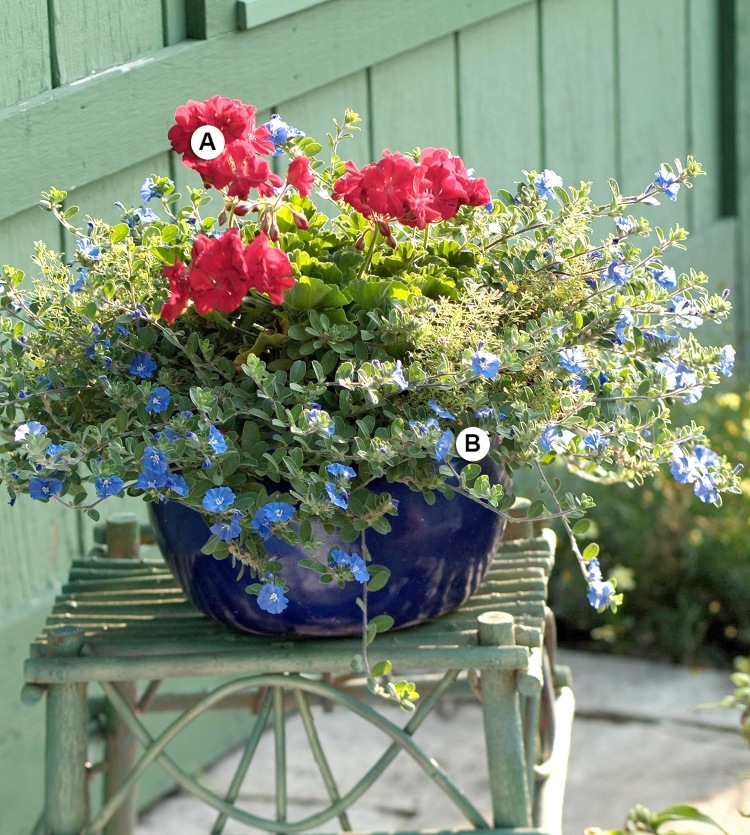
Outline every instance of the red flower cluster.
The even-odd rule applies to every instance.
[[[191,298],[200,314],[215,310],[225,313],[232,312],[240,306],[243,298],[250,289],[267,294],[274,304],[282,304],[284,291],[293,285],[292,267],[285,252],[269,245],[267,235],[261,231],[250,244],[243,244],[238,227],[231,227],[217,237],[198,236],[193,244],[191,265],[185,265],[178,258],[173,266],[164,268],[163,274],[170,281],[171,297],[162,309],[161,315],[170,325],[186,308]]]
[[[183,155],[183,164],[197,171],[202,178],[206,187],[212,186],[218,189],[228,188],[228,195],[247,200],[251,188],[257,188],[262,195],[269,196],[273,193],[273,188],[283,186],[283,180],[271,171],[267,162],[260,157],[274,152],[275,146],[270,139],[270,132],[263,126],[255,126],[256,107],[229,98],[215,96],[203,102],[190,101],[176,109],[175,123],[168,132],[168,137],[175,151]],[[190,143],[191,137],[197,129],[207,125],[219,128],[224,136],[225,148],[219,156],[211,160],[202,160],[193,153]]]
[[[346,174],[335,182],[332,196],[349,204],[366,217],[371,217],[384,225],[383,234],[390,234],[386,224],[391,220],[396,220],[407,226],[424,229],[428,223],[454,217],[462,205],[482,206],[490,202],[491,197],[484,178],[471,178],[459,156],[451,156],[447,149],[427,148],[422,151],[419,163],[401,153],[383,152],[383,159],[359,169],[351,160],[346,163]]]

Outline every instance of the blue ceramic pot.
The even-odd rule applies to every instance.
[[[438,494],[434,505],[428,505],[420,494],[401,484],[380,480],[368,486],[374,492],[389,492],[400,501],[398,516],[388,517],[393,530],[385,536],[368,530],[367,543],[374,563],[387,566],[392,574],[384,588],[368,596],[369,617],[386,613],[395,619],[394,629],[409,626],[437,617],[459,607],[476,589],[486,574],[505,525],[500,516],[457,494],[451,501]],[[283,562],[289,602],[285,610],[276,616],[260,609],[256,597],[243,591],[251,580],[247,571],[238,583],[238,566],[233,568],[231,559],[217,560],[200,552],[210,534],[201,514],[174,501],[149,506],[156,537],[166,562],[192,603],[212,619],[249,633],[325,637],[361,634],[362,614],[355,601],[363,592],[357,581],[348,582],[343,589],[334,584],[321,584],[316,572],[297,566],[297,561],[310,555],[274,536],[266,542],[267,550]],[[344,543],[315,526],[315,536],[324,542],[323,553],[335,546],[351,551],[357,543]]]

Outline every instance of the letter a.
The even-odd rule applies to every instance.
[[[210,132],[206,131],[203,137],[199,146],[198,150],[202,150],[206,147],[210,147],[212,151],[216,151],[216,147]]]

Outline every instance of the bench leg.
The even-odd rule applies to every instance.
[[[138,741],[116,711],[110,706],[107,712],[107,720],[104,783],[104,804],[112,797],[135,765],[138,757]],[[137,802],[136,789],[132,788],[128,793],[107,824],[104,829],[104,835],[130,835],[134,832],[137,812]],[[135,706],[137,695],[137,682],[121,682],[116,685],[123,697],[131,707]]]

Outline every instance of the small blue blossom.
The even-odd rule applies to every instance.
[[[76,246],[79,255],[89,260],[94,261],[100,257],[100,248],[90,239],[85,237],[80,239],[76,242]]]
[[[158,474],[167,474],[168,461],[165,453],[151,446],[147,446],[144,450],[142,464],[145,469]]]
[[[544,452],[550,452],[552,449],[552,445],[553,441],[559,438],[559,434],[557,426],[551,423],[546,426],[541,435],[539,443],[540,449]]]
[[[47,502],[49,498],[57,495],[61,492],[63,485],[62,481],[56,478],[46,479],[35,477],[30,479],[28,489],[29,494],[32,499]]]
[[[167,474],[154,471],[146,468],[139,473],[135,486],[136,488],[141,490],[158,489],[166,486],[167,478]]]
[[[720,466],[720,458],[716,452],[703,445],[696,445],[693,450],[693,455],[700,465],[705,468],[712,467],[716,467]]]
[[[137,223],[150,223],[161,219],[149,208],[138,208],[132,211],[132,215],[126,219],[126,224],[132,228]]]
[[[629,265],[612,260],[604,271],[601,277],[611,279],[617,286],[622,286],[628,282],[632,273],[632,269]]]
[[[284,593],[283,587],[270,583],[266,583],[259,592],[257,597],[257,601],[260,608],[272,614],[279,614],[288,606],[288,600]]]
[[[721,374],[726,377],[731,377],[735,359],[736,351],[732,345],[724,345],[721,350],[721,357],[719,363],[715,366],[719,372]]]
[[[694,491],[696,496],[705,503],[717,504],[719,500],[719,493],[712,478],[709,473],[698,476],[694,484]]]
[[[579,374],[588,368],[588,361],[585,352],[578,346],[559,350],[559,365],[564,369],[573,373]]]
[[[85,267],[82,267],[79,272],[78,276],[74,282],[70,284],[68,288],[70,293],[74,293],[84,289],[86,277],[89,271],[89,269]]]
[[[634,318],[632,312],[627,308],[623,308],[620,312],[620,317],[619,317],[615,327],[615,338],[618,344],[624,344],[626,340],[626,330],[633,324]]]
[[[455,421],[456,417],[450,412],[441,406],[434,400],[428,401],[428,405],[436,414],[440,418],[448,420]]]
[[[445,459],[449,453],[454,440],[454,434],[449,430],[445,430],[437,441],[435,448],[435,457],[437,461],[441,461]]]
[[[15,441],[21,441],[30,436],[40,436],[46,434],[48,430],[46,426],[37,421],[29,421],[28,423],[18,426],[15,431],[14,438]]]
[[[615,592],[615,589],[611,581],[602,581],[598,580],[589,583],[589,589],[587,593],[587,597],[591,606],[596,609],[601,609],[607,607],[611,599]]]
[[[651,270],[654,279],[659,286],[666,290],[674,289],[677,285],[677,278],[675,269],[669,266],[663,266],[660,268]]]
[[[691,302],[681,297],[675,297],[673,303],[668,309],[669,312],[675,314],[675,323],[689,329],[695,329],[703,323],[703,318],[695,313]]]
[[[500,360],[495,354],[485,351],[480,343],[476,352],[471,356],[470,360],[472,371],[477,375],[491,380],[495,378],[500,368]]]
[[[331,476],[347,478],[348,479],[356,477],[356,473],[354,469],[340,463],[335,463],[327,465],[326,470]]]
[[[635,228],[635,224],[634,220],[628,217],[618,216],[614,218],[614,222],[618,231],[621,236],[631,234]]]
[[[660,170],[655,174],[654,185],[664,192],[666,198],[672,202],[676,201],[678,192],[680,187],[680,180],[676,175],[668,170],[665,166],[661,166]]]
[[[241,528],[238,520],[243,516],[240,511],[235,510],[232,519],[228,521],[218,521],[210,527],[210,532],[218,537],[224,542],[230,541],[239,537],[241,533]]]
[[[335,425],[330,416],[326,411],[322,410],[318,403],[312,403],[309,408],[309,417],[308,419],[310,428],[318,429],[325,432],[329,435],[333,435],[335,431]]]
[[[670,472],[677,482],[682,483],[691,483],[696,479],[695,462],[684,451],[681,447],[675,446],[673,449],[673,460],[670,466]]]
[[[416,421],[410,421],[409,424],[416,434],[422,436],[426,436],[429,432],[431,428],[440,428],[436,418],[429,418],[423,423]]]
[[[155,433],[155,437],[157,440],[164,436],[169,443],[173,443],[180,439],[180,434],[173,429],[169,427],[165,427],[163,431]]]
[[[583,439],[583,446],[597,451],[602,449],[607,446],[608,440],[598,429],[592,429]]]
[[[152,177],[148,177],[140,187],[140,195],[143,203],[147,203],[152,199],[158,196],[158,191]]]
[[[335,505],[343,509],[348,509],[348,494],[346,490],[342,488],[338,488],[333,482],[326,482],[325,487],[329,500]]]
[[[552,170],[548,169],[544,169],[532,182],[535,187],[539,196],[543,199],[549,199],[555,197],[554,188],[563,187],[563,181],[561,177]]]
[[[48,457],[54,459],[63,454],[67,452],[66,446],[50,443],[47,447],[45,453]]]
[[[350,569],[355,580],[365,584],[370,578],[365,561],[355,552],[349,554],[339,549],[333,549],[330,554],[330,560],[329,565],[337,567],[341,567]]]
[[[103,499],[119,494],[123,490],[124,484],[123,480],[117,476],[105,476],[97,478],[94,485],[97,495]]]
[[[164,486],[177,495],[184,497],[188,495],[189,491],[187,483],[182,475],[175,473],[171,473],[167,475]]]
[[[404,375],[401,360],[396,360],[395,367],[391,375],[391,380],[397,384],[402,391],[408,389],[408,382]]]
[[[289,125],[280,118],[279,114],[274,113],[268,122],[262,124],[270,133],[269,140],[274,143],[275,149],[272,155],[276,156],[282,153],[284,144],[291,138],[300,137],[305,136],[304,132]]]
[[[211,425],[208,431],[208,442],[215,453],[220,454],[227,452],[227,445],[223,435],[215,426]]]
[[[129,373],[144,379],[152,378],[153,372],[157,369],[157,364],[149,354],[144,352],[139,352],[131,362],[129,369]]]
[[[155,413],[160,413],[164,411],[168,408],[171,398],[171,394],[167,388],[163,386],[158,386],[149,396],[148,402],[145,407],[146,412]]]
[[[278,522],[288,522],[293,518],[295,511],[295,506],[287,502],[279,501],[268,503],[261,508],[259,512],[263,514],[266,519],[273,523]]]
[[[487,407],[481,408],[475,411],[474,414],[475,417],[481,419],[489,419],[494,416],[494,412],[492,408]]]
[[[234,503],[236,496],[234,492],[228,487],[216,487],[208,490],[204,496],[202,501],[202,505],[205,510],[209,512],[216,512],[226,510]]]

